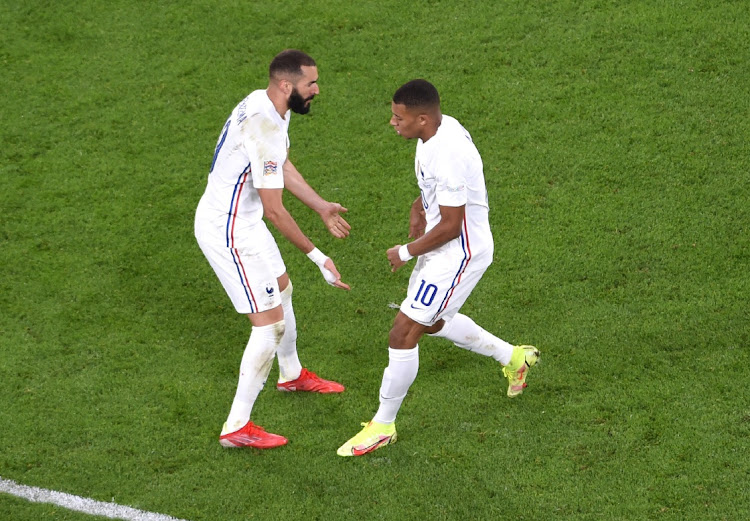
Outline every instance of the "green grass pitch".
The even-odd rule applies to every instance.
[[[114,2],[0,2],[0,350],[0,477],[194,521],[284,520],[736,520],[750,518],[750,112],[750,16],[746,2],[726,0],[377,1],[264,2],[216,1]],[[290,445],[274,451],[226,451],[216,441],[234,392],[239,361],[250,329],[246,318],[235,313],[193,239],[192,223],[219,131],[230,109],[251,90],[265,87],[268,61],[280,50],[292,47],[308,51],[319,63],[321,93],[308,117],[294,116],[290,131],[293,162],[321,194],[348,207],[352,234],[344,242],[330,237],[316,216],[288,195],[287,205],[320,249],[333,257],[352,292],[335,291],[324,283],[316,267],[287,243],[280,244],[293,284],[303,364],[348,386],[342,396],[299,396],[274,391],[275,367],[252,415],[260,424],[290,438]],[[418,76],[431,80],[441,92],[444,112],[458,118],[472,134],[484,160],[496,246],[495,262],[463,310],[481,325],[514,343],[534,343],[543,354],[523,396],[509,401],[497,364],[430,337],[422,341],[420,373],[398,417],[399,442],[364,458],[340,459],[334,451],[375,413],[393,311],[386,306],[403,298],[409,269],[390,274],[384,250],[406,240],[409,204],[417,194],[412,172],[414,143],[401,140],[388,125],[391,93],[401,84]],[[89,516],[0,494],[2,520],[89,520]]]

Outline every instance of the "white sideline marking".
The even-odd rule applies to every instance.
[[[129,521],[185,521],[167,515],[142,511],[134,508],[111,503],[106,503],[61,492],[17,484],[16,482],[0,478],[0,492],[10,494],[33,502],[54,504],[70,510],[78,511],[88,514]]]

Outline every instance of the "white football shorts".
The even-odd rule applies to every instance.
[[[492,251],[487,252],[477,258],[454,250],[450,252],[436,250],[418,258],[411,275],[406,297],[400,307],[400,311],[416,322],[429,327],[442,319],[449,320],[457,313],[481,279],[492,260]]]
[[[281,305],[281,297],[277,279],[287,271],[277,245],[272,235],[263,221],[253,228],[251,236],[242,241],[242,245],[231,248],[211,236],[206,236],[196,229],[196,238],[200,247],[222,284],[238,313],[247,314],[266,311]]]

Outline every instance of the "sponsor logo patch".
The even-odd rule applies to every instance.
[[[264,176],[269,175],[275,175],[277,172],[277,162],[271,161],[264,161],[263,166],[263,174]]]

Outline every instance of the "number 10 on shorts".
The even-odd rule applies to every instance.
[[[413,301],[420,303],[428,308],[431,305],[435,297],[437,291],[437,287],[433,284],[426,284],[424,278],[421,282],[419,289]]]

